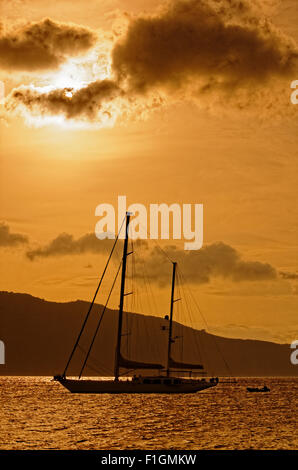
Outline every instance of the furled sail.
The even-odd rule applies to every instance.
[[[204,369],[204,366],[199,364],[195,364],[178,362],[174,360],[170,357],[168,366],[169,368],[184,369],[200,369],[200,370]]]
[[[128,369],[161,369],[165,368],[161,365],[159,364],[140,362],[134,361],[124,358],[120,352],[119,363],[119,367],[125,368]]]

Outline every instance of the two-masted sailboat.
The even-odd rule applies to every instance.
[[[204,368],[202,364],[195,364],[178,362],[173,359],[171,353],[171,348],[174,341],[172,333],[173,321],[173,309],[175,301],[175,287],[176,269],[177,263],[173,262],[170,311],[168,333],[167,362],[166,368],[160,364],[133,361],[124,357],[121,352],[122,326],[125,292],[126,267],[128,252],[128,233],[130,218],[131,214],[127,212],[125,220],[125,236],[123,249],[120,296],[117,336],[115,353],[114,380],[94,379],[80,379],[97,332],[97,329],[95,333],[81,372],[78,379],[72,379],[65,377],[74,353],[78,345],[99,288],[101,284],[100,282],[78,337],[62,375],[55,375],[53,379],[59,382],[72,393],[193,393],[213,387],[218,384],[218,378],[210,378],[209,380],[186,377],[186,373],[190,375],[192,371],[202,371]],[[159,373],[155,375],[135,375],[132,377],[123,379],[120,374],[120,369],[125,369],[131,371],[155,370]],[[111,257],[115,244],[109,258]],[[105,269],[101,281],[105,273]]]

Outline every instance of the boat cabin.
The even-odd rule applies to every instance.
[[[146,384],[154,384],[173,385],[177,385],[183,383],[182,379],[177,378],[163,377],[133,377],[132,381],[134,382]]]
[[[136,376],[136,375],[132,377],[132,382],[140,384],[147,384],[145,385],[151,384],[158,385],[156,384],[165,385],[178,385],[183,383],[186,381],[182,378],[174,377],[155,376],[149,377],[151,376]],[[191,381],[196,382],[200,382],[205,383],[207,379],[203,378],[201,379],[194,379]],[[211,378],[209,383],[216,383],[218,382],[218,378]]]

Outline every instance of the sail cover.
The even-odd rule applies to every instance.
[[[170,357],[169,360],[169,368],[186,369],[200,369],[200,370],[204,369],[203,365],[197,364],[186,363],[178,362],[174,360]]]
[[[123,368],[130,369],[162,369],[165,367],[159,364],[140,362],[134,361],[124,358],[121,353],[119,359],[119,366]]]

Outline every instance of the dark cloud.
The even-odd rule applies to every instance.
[[[77,90],[72,90],[71,88],[57,89],[43,93],[31,87],[20,87],[13,90],[10,96],[9,105],[11,109],[20,106],[24,106],[33,113],[49,115],[63,115],[68,119],[72,119],[78,117],[93,120],[101,110],[109,115],[109,104],[117,97],[121,95],[121,90],[116,83],[110,80],[99,80]],[[107,107],[102,109],[106,103]]]
[[[173,0],[153,15],[141,15],[130,20],[128,30],[112,49],[112,74],[109,80],[98,80],[79,90],[61,89],[50,91],[32,87],[21,87],[12,91],[6,100],[6,110],[23,113],[49,115],[62,115],[67,119],[89,120],[112,124],[119,115],[140,114],[161,104],[184,97],[211,106],[215,103],[240,107],[253,109],[260,107],[268,113],[282,105],[276,97],[284,94],[284,78],[288,94],[289,81],[298,71],[298,46],[274,27],[249,0]],[[65,39],[62,33],[53,35],[45,54],[54,53],[54,59],[59,61],[63,54],[75,51],[75,41],[70,41],[67,33]],[[77,40],[77,44],[92,44],[92,32],[82,33],[83,41]],[[37,51],[45,46],[42,38],[37,44]],[[149,93],[155,94],[155,101],[150,102]],[[118,96],[122,98],[121,104],[114,102]],[[49,20],[41,24],[55,24]],[[274,93],[269,85],[272,81]],[[24,65],[27,60],[24,53]]]
[[[207,86],[214,88],[237,88],[266,82],[269,78],[291,76],[297,68],[298,51],[294,43],[282,35],[267,21],[260,19],[251,7],[251,2],[243,0],[171,0],[159,15],[142,17],[133,20],[124,39],[115,46],[113,52],[113,67],[119,78],[128,80],[130,88],[143,92],[153,87],[180,88],[188,84],[202,87],[202,92],[208,90]]]
[[[219,242],[204,247],[197,251],[187,251],[180,249],[176,246],[166,246],[165,251],[170,259],[177,262],[189,282],[200,283],[209,283],[212,277],[222,277],[236,282],[245,281],[254,281],[271,280],[276,279],[277,275],[275,268],[269,264],[256,261],[243,261],[240,254],[232,246]],[[145,262],[147,276],[161,285],[167,284],[170,280],[171,272],[163,254],[160,249],[156,247],[150,253]]]
[[[110,252],[115,241],[115,239],[105,239],[101,240],[96,237],[95,233],[88,233],[76,239],[75,239],[73,235],[66,233],[62,233],[46,245],[27,251],[26,256],[32,261],[36,258],[46,258],[54,256],[77,255],[88,253],[103,253]],[[147,247],[147,242],[144,240],[136,240],[133,246],[140,247]],[[122,251],[123,242],[120,238],[117,243],[117,245]],[[84,268],[91,268],[92,264],[88,264]]]
[[[4,223],[0,223],[0,246],[3,247],[11,247],[22,244],[28,243],[28,237],[24,235],[16,233],[12,233],[9,226],[8,225]]]
[[[114,240],[110,239],[102,240],[97,239],[94,233],[90,233],[82,236],[76,240],[71,234],[63,233],[59,235],[48,244],[42,247],[28,251],[27,250],[26,256],[32,261],[36,258],[47,258],[53,256],[61,256],[73,254],[96,253],[104,253],[112,248]]]
[[[289,280],[297,280],[298,278],[298,273],[296,272],[284,272],[282,271],[278,274],[280,274],[282,278]]]
[[[13,29],[5,30],[3,24],[0,30],[0,67],[8,69],[32,71],[43,69],[53,69],[57,67],[70,56],[78,55],[87,50],[95,44],[96,38],[96,34],[88,28],[71,24],[59,23],[49,19],[45,19],[39,22],[30,23]]]
[[[196,283],[209,283],[211,278],[219,276],[224,278],[228,278],[236,282],[241,281],[259,281],[276,279],[277,275],[276,270],[269,264],[253,261],[243,261],[240,254],[232,247],[223,243],[219,242],[204,247],[197,251],[185,251],[174,245],[166,246],[165,251],[170,259],[177,261],[182,270],[190,281]],[[63,233],[43,247],[25,253],[30,260],[41,257],[61,256],[71,254],[96,253],[105,253],[111,249],[114,240],[98,240],[94,234],[90,233],[76,239],[70,234]],[[143,277],[144,265],[147,277],[161,285],[167,284],[170,280],[171,272],[168,259],[158,247],[150,248],[146,240],[137,240],[134,244],[136,249],[135,264],[136,268],[135,277]],[[141,248],[143,257],[138,255]],[[119,243],[123,243],[120,239]]]
[[[155,96],[141,100],[124,90],[116,81],[106,79],[92,82],[85,86],[78,89],[66,88],[55,89],[48,91],[48,89],[43,90],[32,86],[21,86],[12,90],[5,101],[5,110],[10,113],[20,114],[26,118],[37,118],[37,122],[40,122],[40,117],[57,116],[61,116],[67,120],[76,120],[80,122],[94,123],[101,126],[114,124],[118,116],[128,116],[133,114],[140,116],[151,110],[161,106],[164,102],[163,98],[159,96]]]

